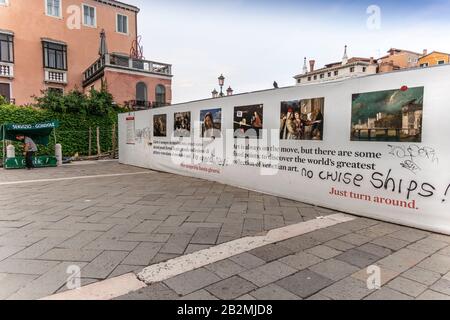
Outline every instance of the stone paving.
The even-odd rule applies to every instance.
[[[66,290],[67,268],[74,265],[81,267],[82,285],[88,284],[127,273],[141,270],[146,266],[246,236],[258,234],[262,232],[334,213],[330,210],[203,180],[150,171],[112,162],[90,162],[56,168],[37,169],[30,171],[0,171],[0,299],[36,299]],[[77,179],[85,176],[118,174],[117,176]],[[53,181],[30,181],[42,179],[58,179]]]
[[[111,162],[95,162],[57,168],[28,171],[0,171],[0,299],[36,299],[67,290],[68,267],[75,265],[81,268],[82,284],[85,285],[127,273],[140,271],[146,266],[246,236],[257,235],[269,230],[335,213],[334,211],[203,180],[150,171]],[[357,218],[352,221],[315,231],[311,233],[259,248],[149,286],[117,299],[183,299],[187,300],[238,299],[258,300],[343,299],[450,299],[450,237],[364,218]],[[378,290],[369,290],[367,284],[368,274],[367,266],[380,266],[382,287]],[[118,174],[119,175],[80,179],[74,177]],[[62,178],[67,180],[30,182],[30,180]]]
[[[450,237],[364,218],[358,218],[353,221],[322,229],[271,245],[259,248],[172,278],[118,298],[121,300],[158,299],[209,300],[304,300],[414,300],[450,300]],[[381,269],[381,289],[370,289],[367,283],[371,273],[369,267],[376,266]]]

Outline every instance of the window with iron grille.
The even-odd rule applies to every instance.
[[[67,45],[43,41],[43,49],[44,67],[46,68],[60,70],[67,70]]]
[[[14,49],[13,36],[8,34],[1,34],[0,32],[0,61],[3,62],[13,63],[14,61]]]

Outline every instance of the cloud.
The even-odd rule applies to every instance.
[[[139,32],[143,37],[144,53],[147,59],[172,63],[174,75],[173,84],[173,101],[178,102],[209,98],[214,87],[218,90],[217,78],[222,72],[226,78],[226,88],[230,85],[238,93],[270,88],[275,79],[281,86],[294,85],[292,76],[301,72],[304,57],[315,58],[317,67],[341,59],[344,45],[349,45],[349,56],[380,57],[391,47],[404,48],[421,52],[423,48],[450,52],[450,41],[443,42],[441,30],[448,30],[450,23],[445,19],[440,19],[436,11],[449,12],[450,5],[448,0],[427,2],[403,1],[295,1],[237,0],[219,1],[189,0],[156,1],[136,0],[129,2],[140,7],[139,22]],[[367,17],[366,8],[375,3],[381,7],[381,30],[368,30],[366,25]]]

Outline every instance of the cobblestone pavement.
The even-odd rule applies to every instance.
[[[76,265],[81,268],[82,286],[130,272],[140,271],[146,266],[246,236],[331,214],[333,211],[212,182],[121,165],[116,162],[89,162],[57,168],[36,169],[31,171],[0,171],[0,299],[35,299],[66,290],[69,266]],[[100,175],[95,178],[85,178],[94,175]],[[51,179],[43,181],[32,180]]]

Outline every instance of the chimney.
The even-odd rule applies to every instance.
[[[316,60],[311,60],[309,61],[310,67],[310,72],[313,72],[314,71],[315,61]]]
[[[370,57],[370,62],[368,63],[373,64],[374,64],[374,57]]]
[[[426,56],[428,53],[427,49],[424,49],[423,52],[423,56]]]

